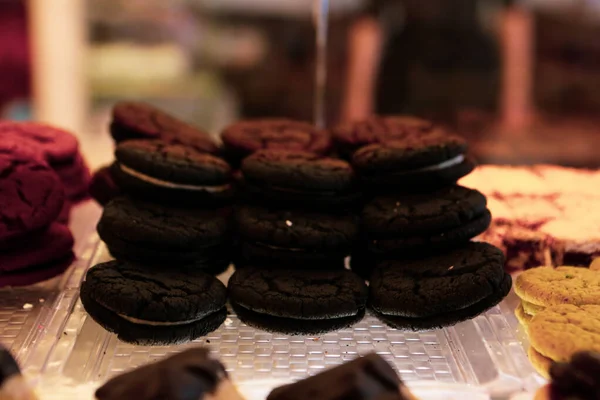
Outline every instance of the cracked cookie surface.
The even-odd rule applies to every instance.
[[[65,199],[64,190],[57,175],[47,166],[39,162],[23,156],[0,150],[0,198],[2,198],[2,206],[0,210],[0,241],[5,241],[23,236],[31,232],[44,228],[57,219],[63,207]]]
[[[389,315],[416,318],[430,317],[467,308],[489,297],[498,291],[505,277],[503,266],[504,257],[501,251],[493,246],[483,243],[470,243],[464,247],[441,255],[432,256],[422,259],[388,260],[378,263],[371,277],[370,284],[370,306],[379,313]]]
[[[86,296],[112,312],[145,321],[160,322],[190,322],[201,319],[223,308],[226,301],[226,288],[222,283],[212,276],[192,269],[185,271],[153,270],[118,261],[113,261],[106,263],[100,264],[90,269],[87,273],[81,291]]]
[[[193,148],[198,151],[216,154],[221,151],[209,134],[198,128],[184,122],[148,104],[133,102],[120,102],[113,109],[113,120],[110,127],[111,133],[116,142],[134,139],[162,139],[171,144],[180,144]]]
[[[345,270],[335,271],[302,271],[261,269],[248,267],[236,271],[229,281],[228,289],[231,301],[236,303],[251,311],[276,317],[310,320],[350,317],[358,314],[365,308],[367,297],[367,289],[363,280],[353,273]]]

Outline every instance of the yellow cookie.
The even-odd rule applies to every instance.
[[[521,301],[521,302],[524,312],[530,316],[534,316],[541,311],[544,310],[545,307],[533,304],[525,301]]]
[[[600,272],[584,268],[568,267],[560,267],[555,269],[548,267],[529,269],[518,276],[514,285],[516,294],[523,300],[532,304],[545,307],[553,305],[564,304],[572,304],[576,305],[591,304],[600,304]]]
[[[567,362],[577,351],[593,351],[600,352],[600,305],[585,305],[581,306],[569,305],[558,305],[549,307],[532,318],[528,328],[530,343],[541,355],[556,361]]]
[[[549,372],[551,366],[553,362],[552,360],[544,356],[537,351],[532,347],[530,346],[528,350],[528,357],[534,368],[541,376],[547,379],[551,378],[550,377]]]
[[[600,257],[598,257],[594,259],[590,265],[590,270],[599,271],[600,271]]]
[[[530,320],[531,322],[532,316],[525,312],[522,304],[519,304],[515,311],[515,315],[521,325],[528,327]]]
[[[534,400],[549,400],[552,398],[551,395],[551,390],[550,385],[545,385],[537,391],[535,395]]]

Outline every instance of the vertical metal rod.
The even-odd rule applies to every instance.
[[[321,129],[326,126],[326,96],[327,74],[327,45],[328,33],[329,11],[329,0],[314,0],[314,19],[316,30],[316,57],[315,80],[314,105],[314,122],[317,128]]]

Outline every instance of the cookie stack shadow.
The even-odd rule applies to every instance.
[[[499,303],[511,290],[512,278],[503,270],[504,256],[500,250],[489,244],[472,242],[470,240],[485,231],[491,222],[491,215],[486,205],[486,197],[477,191],[458,186],[456,182],[474,169],[474,164],[468,155],[468,146],[465,140],[428,121],[405,117],[373,117],[365,121],[338,126],[332,131],[341,155],[348,158],[357,174],[364,193],[371,194],[361,213],[361,238],[351,257],[351,268],[370,282],[369,291],[369,307],[376,316],[394,328],[416,330],[440,328],[473,318]]]

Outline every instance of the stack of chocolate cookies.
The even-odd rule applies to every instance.
[[[49,279],[61,274],[73,263],[74,257],[72,249],[74,240],[69,228],[58,219],[65,206],[65,189],[59,177],[47,163],[39,155],[38,148],[24,146],[2,142],[0,149],[0,202],[2,206],[0,210],[0,287],[9,286],[25,286]]]
[[[105,206],[98,227],[98,233],[116,260],[98,265],[89,270],[81,287],[81,300],[88,313],[107,330],[117,333],[122,340],[139,344],[164,344],[188,341],[217,329],[226,318],[226,288],[215,276],[228,268],[232,258],[231,204],[233,197],[232,172],[228,163],[218,156],[220,149],[208,134],[148,105],[137,103],[120,103],[114,108],[111,132],[116,142],[115,162],[94,177],[93,196]]]
[[[226,129],[222,136],[227,153],[241,166],[238,178],[240,204],[236,207],[235,225],[239,240],[239,253],[235,262],[237,270],[229,282],[230,303],[244,322],[269,330],[291,333],[318,333],[347,326],[361,319],[364,313],[367,293],[364,281],[355,274],[344,269],[344,263],[358,237],[358,210],[361,198],[352,167],[345,161],[324,156],[331,147],[331,139],[327,132],[317,130],[309,124],[283,120],[243,121]]]
[[[512,278],[503,271],[504,256],[500,250],[488,244],[469,241],[486,230],[491,220],[485,197],[480,192],[455,185],[457,180],[474,170],[474,164],[467,155],[468,145],[463,139],[428,121],[406,117],[374,117],[365,121],[339,126],[332,131],[341,155],[349,159],[357,174],[364,192],[371,195],[361,212],[361,242],[352,255],[352,269],[370,281],[370,306],[376,315],[395,328],[420,330],[447,326],[475,316],[500,302],[510,291]]]

